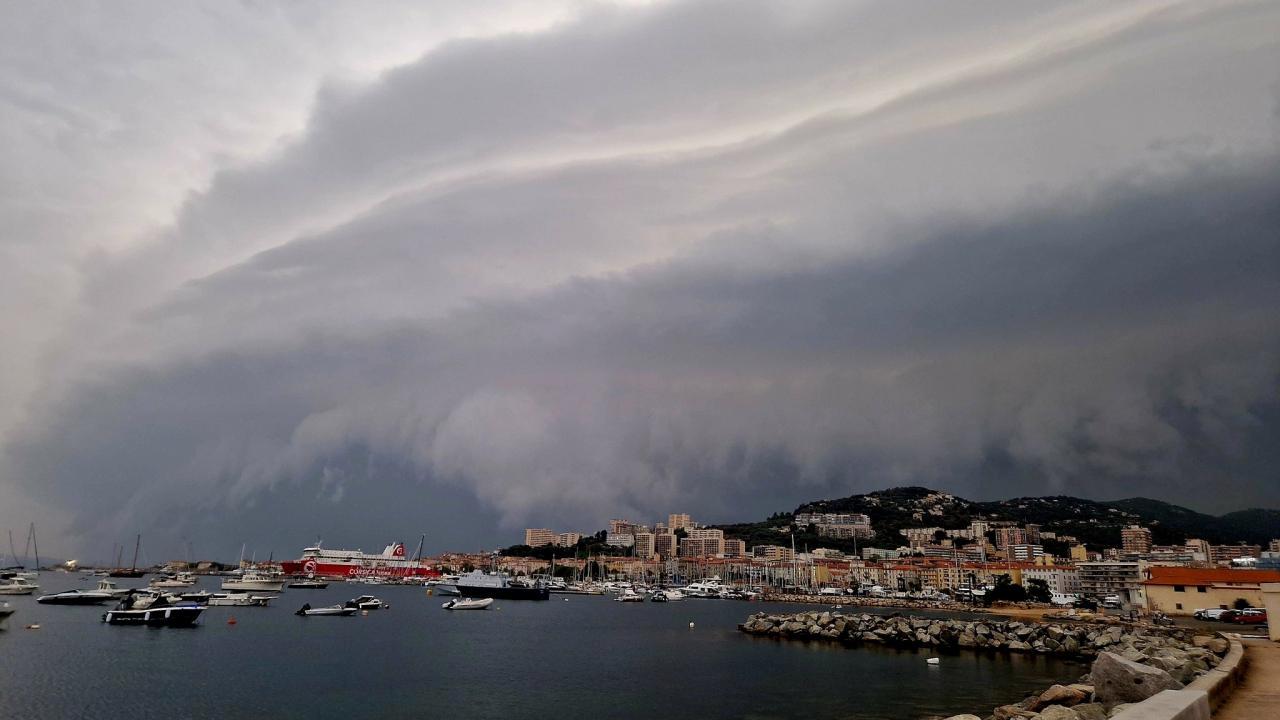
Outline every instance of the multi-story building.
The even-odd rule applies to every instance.
[[[1153,567],[1149,569],[1149,577],[1144,582],[1148,609],[1178,615],[1190,615],[1198,608],[1232,608],[1238,600],[1242,599],[1251,606],[1260,607],[1263,603],[1260,583],[1280,582],[1280,571],[1255,569],[1245,570],[1219,568]]]
[[[1021,544],[1010,544],[1005,547],[1005,551],[1009,560],[1018,561],[1029,562],[1044,555],[1044,551],[1042,546],[1038,544],[1023,543]]]
[[[657,536],[649,532],[639,532],[634,535],[634,548],[635,556],[641,558],[652,558],[655,554],[655,540]]]
[[[899,530],[899,533],[907,539],[908,546],[912,548],[916,548],[933,543],[937,533],[945,533],[940,527],[920,527],[918,528],[904,528]]]
[[[1087,562],[1089,559],[1089,553],[1086,546],[1082,544],[1076,544],[1069,547],[1070,559],[1074,562]]]
[[[718,529],[702,529],[694,528],[686,531],[687,535],[680,544],[679,553],[680,557],[713,557],[723,555],[724,551],[724,540],[723,531]]]
[[[639,528],[636,524],[624,519],[610,519],[608,532],[614,534],[629,534],[633,535],[637,532]]]
[[[1101,599],[1111,595],[1118,596],[1125,607],[1144,606],[1143,573],[1146,564],[1140,561],[1104,561],[1081,563],[1077,565],[1081,591],[1084,595]]]
[[[794,559],[794,553],[790,548],[776,545],[756,545],[752,547],[753,556],[758,559],[762,559],[770,561],[790,561]]]
[[[841,538],[860,538],[873,537],[874,533],[869,516],[857,513],[801,513],[796,515],[794,521],[796,526],[803,527],[814,524],[818,534],[830,537]]]
[[[556,535],[555,545],[563,547],[575,547],[582,537],[581,533],[572,532],[563,532]]]
[[[1121,529],[1121,551],[1127,555],[1137,555],[1150,552],[1152,545],[1152,535],[1150,529],[1135,524]]]
[[[1031,579],[1043,580],[1053,594],[1079,594],[1081,590],[1080,574],[1078,568],[1057,566],[1045,566],[1023,569],[1022,574],[1024,584]]]
[[[664,559],[677,557],[679,542],[679,537],[673,533],[667,532],[668,533],[655,534],[654,543],[654,553],[659,557]]]
[[[1185,545],[1191,552],[1198,562],[1209,562],[1211,557],[1211,546],[1208,541],[1201,539],[1187,539]]]
[[[874,560],[895,559],[900,555],[896,549],[890,549],[871,547],[864,547],[860,549],[861,557],[865,560]]]
[[[995,544],[996,547],[1002,549],[1012,545],[1021,545],[1028,544],[1026,529],[1018,527],[1007,526],[996,528],[994,532]]]
[[[1234,559],[1247,557],[1258,558],[1261,553],[1261,547],[1256,545],[1241,545],[1214,545],[1210,546],[1210,561],[1215,564],[1227,564]]]
[[[635,536],[630,533],[615,533],[611,532],[606,534],[605,544],[617,547],[632,547],[635,542]]]
[[[528,528],[525,532],[525,545],[532,547],[537,547],[547,545],[554,544],[557,538],[557,534],[554,530],[543,528]]]
[[[740,539],[724,539],[724,550],[723,554],[725,558],[735,559],[736,558],[744,558],[747,554],[745,541]]]
[[[669,514],[667,526],[670,530],[674,531],[678,529],[687,529],[696,527],[689,514]]]

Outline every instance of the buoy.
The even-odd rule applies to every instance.
[[[237,619],[233,616],[228,618],[227,623],[229,625],[236,625],[237,623]]]
[[[691,621],[688,625],[692,630],[695,626],[695,623]]]

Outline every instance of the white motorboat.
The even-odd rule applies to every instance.
[[[354,607],[360,610],[382,609],[389,608],[387,604],[375,597],[370,595],[362,595],[347,602],[346,607]]]
[[[305,604],[294,614],[302,616],[351,616],[358,612],[358,608],[354,607],[346,607],[342,605],[335,605],[318,608],[312,608],[309,604]]]
[[[75,589],[39,596],[36,602],[44,604],[84,605],[98,604],[115,599],[110,593]]]
[[[457,599],[448,601],[442,604],[442,608],[448,610],[480,610],[487,609],[493,602],[493,598],[480,598],[478,599],[464,598]]]
[[[222,582],[222,591],[250,591],[283,592],[285,583],[282,578],[257,572],[251,571],[243,573],[239,578],[230,577]]]
[[[183,600],[188,601],[192,601],[200,603],[205,603],[212,597],[212,593],[206,590],[179,593],[179,597]]]
[[[684,601],[686,596],[679,590],[669,589],[658,590],[653,593],[652,600],[657,602]],[[661,600],[657,599],[661,596]]]
[[[185,602],[170,594],[141,591],[136,591],[121,599],[117,607],[104,613],[101,620],[105,623],[115,625],[144,625],[166,627],[191,627],[206,608],[192,602]]]
[[[33,583],[25,577],[16,575],[12,577],[4,580],[0,580],[0,595],[25,595],[32,594],[35,590],[39,589],[39,585]]]
[[[99,592],[104,592],[116,597],[120,597],[128,594],[133,589],[127,588],[120,588],[112,581],[103,576],[97,585],[96,590]]]
[[[286,586],[291,589],[325,589],[330,584],[326,581],[311,578],[290,581]]]
[[[634,590],[630,588],[625,588],[619,596],[614,600],[618,602],[644,602],[645,597]]]
[[[254,606],[265,607],[277,596],[267,595],[251,595],[245,592],[237,593],[213,593],[207,600],[207,606],[234,606],[243,607]]]
[[[180,588],[189,587],[195,585],[197,580],[194,574],[187,572],[181,572],[176,575],[152,579],[150,583],[151,587],[170,588]]]

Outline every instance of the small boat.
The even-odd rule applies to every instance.
[[[649,598],[650,602],[657,602],[662,603],[669,602],[669,599],[664,591],[658,591],[654,592]]]
[[[448,601],[442,604],[442,608],[448,610],[480,610],[487,609],[493,602],[493,598],[482,598],[478,599],[464,598],[457,599]]]
[[[936,657],[931,657],[926,660],[927,664],[932,665],[936,665],[940,664],[940,658]]]
[[[0,595],[28,595],[39,589],[39,585],[31,582],[27,578],[17,575],[4,580],[0,580]]]
[[[614,600],[618,602],[644,602],[645,597],[630,588],[627,588]]]
[[[274,575],[269,575],[262,573],[252,571],[243,573],[240,578],[230,578],[222,582],[222,591],[251,591],[282,592],[285,584],[284,580]]]
[[[199,603],[206,602],[211,598],[213,594],[206,590],[181,593],[178,595],[182,600],[198,602]]]
[[[192,602],[170,602],[171,595],[161,594],[153,598],[145,598],[146,593],[136,592],[122,598],[117,608],[105,612],[101,620],[105,623],[115,625],[145,625],[157,627],[191,627],[206,608]]]
[[[650,601],[659,602],[683,601],[686,597],[681,591],[672,589],[655,591]]]
[[[96,590],[99,592],[104,592],[109,594],[113,597],[121,597],[129,593],[134,589],[126,588],[120,588],[112,581],[104,577],[97,585]]]
[[[168,576],[153,579],[150,583],[151,587],[174,588],[189,587],[195,585],[197,580],[193,573],[185,572],[181,572],[174,576]]]
[[[16,612],[8,602],[0,601],[0,629],[3,629],[9,617]]]
[[[208,606],[254,606],[265,607],[277,596],[269,595],[251,595],[244,592],[238,593],[213,593],[207,600]]]
[[[308,604],[304,604],[295,614],[301,616],[350,616],[358,612],[358,608],[354,607],[346,607],[342,605],[335,605],[317,608],[313,608]]]
[[[81,605],[99,604],[115,599],[112,595],[106,592],[90,591],[76,589],[41,596],[37,598],[37,603],[46,604]]]
[[[362,595],[347,602],[346,607],[354,607],[360,610],[382,609],[390,607],[385,603],[376,597],[369,595]]]
[[[290,581],[286,586],[290,589],[323,589],[327,588],[329,583],[325,581],[312,579]]]

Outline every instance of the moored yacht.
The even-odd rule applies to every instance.
[[[229,577],[222,582],[222,589],[236,591],[252,591],[283,592],[285,581],[277,575],[270,575],[255,571],[246,571],[239,578]]]
[[[176,588],[189,587],[195,585],[197,581],[195,575],[189,572],[180,572],[175,575],[152,579],[150,583],[151,587],[172,588]]]
[[[15,575],[4,580],[0,580],[0,595],[26,595],[31,594],[40,587],[26,578],[18,575]]]
[[[45,604],[80,605],[99,604],[113,599],[112,595],[105,592],[74,589],[40,596],[36,599],[38,603]]]
[[[478,569],[460,576],[453,584],[458,594],[470,598],[491,598],[521,600],[549,600],[549,589],[541,583],[534,583],[530,586],[513,585],[506,574],[498,572],[488,573]]]
[[[144,625],[166,627],[188,627],[194,624],[205,608],[194,603],[179,601],[174,596],[161,593],[150,593],[143,591],[136,591],[121,599],[117,607],[104,613],[102,619],[104,623],[116,625]]]

